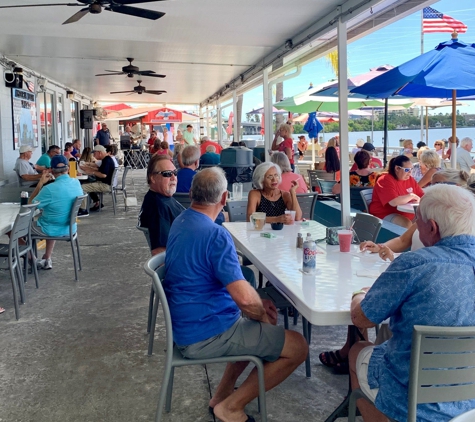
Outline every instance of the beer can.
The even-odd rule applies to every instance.
[[[314,274],[316,270],[316,261],[317,247],[316,243],[312,239],[309,232],[305,241],[303,245],[303,261],[302,272],[309,274]]]

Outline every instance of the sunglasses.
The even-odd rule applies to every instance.
[[[409,173],[412,169],[413,168],[408,168],[400,166],[395,166],[398,168],[402,170],[406,173]]]
[[[155,174],[160,174],[164,177],[169,178],[173,176],[177,176],[177,171],[176,169],[174,170],[170,170],[155,172],[152,173]]]

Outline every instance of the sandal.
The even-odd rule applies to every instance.
[[[4,313],[5,311],[5,309],[0,307],[0,314]]]
[[[331,351],[327,352],[323,352],[319,355],[319,359],[321,363],[325,366],[332,368],[333,368],[338,364],[346,362],[348,362],[348,358],[342,358],[339,351]]]

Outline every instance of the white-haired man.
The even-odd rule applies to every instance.
[[[475,165],[474,161],[471,156],[470,153],[473,147],[473,142],[471,138],[465,137],[460,141],[460,145],[457,149],[457,153],[456,157],[457,165],[460,166],[460,169],[465,171],[470,175],[471,169],[475,169]]]
[[[220,162],[220,155],[216,153],[216,147],[213,145],[209,145],[206,147],[206,151],[204,155],[203,153],[200,158],[200,165],[218,165]]]
[[[16,160],[14,168],[15,172],[17,173],[20,180],[20,184],[23,186],[28,186],[35,187],[37,182],[41,177],[41,173],[37,173],[36,166],[29,161],[31,158],[34,150],[32,146],[25,145],[20,147],[19,152],[19,158]]]
[[[207,147],[211,145],[215,147],[215,153],[220,154],[223,148],[220,144],[216,142],[211,140],[208,136],[203,136],[201,139],[200,149],[201,155],[205,154],[207,150]]]
[[[354,293],[351,305],[351,314],[354,325],[363,328],[368,328],[389,318],[393,337],[379,346],[374,346],[367,342],[360,342],[353,346],[349,354],[352,388],[361,388],[375,403],[375,407],[360,399],[358,405],[365,421],[378,422],[387,420],[386,415],[398,421],[407,420],[408,386],[413,325],[451,326],[475,326],[475,199],[473,194],[460,187],[448,185],[438,185],[427,188],[416,213],[419,236],[425,248],[403,254],[395,260],[370,288],[365,288]],[[417,421],[446,421],[475,407],[475,399],[456,402],[420,404],[417,409]]]
[[[273,388],[289,376],[307,357],[308,348],[305,338],[295,331],[287,331],[275,325],[277,316],[275,306],[270,302],[261,300],[256,292],[243,277],[232,238],[224,228],[213,222],[226,203],[227,197],[227,182],[223,170],[217,167],[202,170],[194,177],[191,189],[192,206],[177,217],[172,225],[167,245],[165,289],[171,310],[174,340],[185,357],[190,358],[248,354],[258,356],[267,361],[265,368],[265,382],[267,390]],[[246,366],[246,361],[227,365],[221,381],[209,404],[217,418],[223,421],[255,421],[244,413],[244,406],[258,396],[257,372],[255,368],[238,389],[234,391],[234,385]],[[248,318],[240,317],[242,311]]]
[[[198,147],[194,146],[186,146],[183,151],[181,155],[183,166],[178,172],[177,177],[178,178],[176,192],[181,193],[187,193],[190,191],[192,180],[196,173],[196,169],[199,167],[200,159],[200,151]]]

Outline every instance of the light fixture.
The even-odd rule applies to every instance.
[[[73,100],[74,98],[74,92],[72,91],[68,91],[70,90],[66,91],[66,95],[69,100]]]

